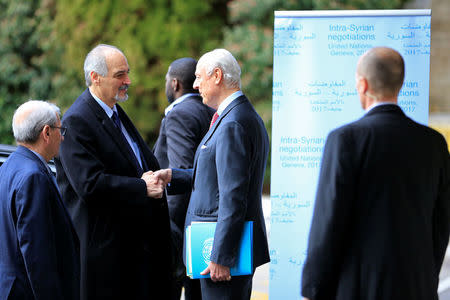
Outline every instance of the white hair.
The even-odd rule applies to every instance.
[[[60,109],[54,104],[40,100],[29,100],[18,107],[13,116],[12,125],[14,137],[17,142],[33,144],[37,141],[41,132],[45,125],[54,126],[57,124],[60,113]]]
[[[90,73],[93,71],[98,74],[104,77],[107,75],[108,71],[106,60],[106,54],[110,51],[117,51],[124,55],[122,51],[116,47],[111,45],[103,44],[99,44],[88,53],[85,59],[84,63],[84,67],[85,79],[87,87],[91,86],[92,84]]]
[[[197,68],[204,67],[207,75],[211,76],[215,68],[218,68],[222,70],[225,84],[228,88],[241,88],[241,83],[240,79],[241,71],[240,67],[237,61],[229,51],[225,49],[216,49],[206,53],[198,60]]]

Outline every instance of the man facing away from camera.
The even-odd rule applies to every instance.
[[[398,52],[390,48],[378,47],[368,51],[359,60],[356,72],[356,87],[362,107],[367,112],[361,119],[332,131],[328,136],[324,150],[312,223],[309,238],[307,255],[302,278],[302,294],[306,299],[369,300],[407,299],[411,300],[438,299],[437,291],[440,271],[449,239],[450,225],[450,162],[448,148],[443,136],[431,128],[417,123],[406,116],[397,104],[397,98],[404,80],[404,60]]]

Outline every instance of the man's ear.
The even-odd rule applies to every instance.
[[[49,125],[45,125],[42,130],[41,134],[42,134],[44,140],[47,141],[49,139],[50,131],[51,127]]]
[[[367,79],[363,77],[361,77],[359,81],[358,90],[359,93],[365,95],[368,90],[369,87]]]
[[[99,74],[94,71],[91,71],[90,74],[91,82],[96,85],[98,85],[100,82],[100,78]]]
[[[223,71],[219,68],[215,68],[213,72],[214,79],[214,83],[217,85],[220,84],[223,80]]]
[[[171,81],[171,87],[174,91],[178,91],[180,88],[180,83],[177,78],[173,78]]]

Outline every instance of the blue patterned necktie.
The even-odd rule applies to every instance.
[[[141,166],[144,170],[144,171],[148,170],[148,167],[142,154],[142,151],[139,151],[142,164],[142,166],[140,165],[138,160],[137,160],[135,152],[132,149],[125,136],[122,131],[121,126],[121,122],[119,117],[116,111],[114,111],[112,116],[111,118],[115,125],[119,130],[123,138],[126,142],[128,150],[133,156],[136,160],[137,165]]]
[[[121,130],[121,123],[118,115],[117,112],[114,111],[112,116],[111,118],[118,129]]]

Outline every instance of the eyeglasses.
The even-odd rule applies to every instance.
[[[65,136],[67,129],[68,128],[61,126],[62,127],[53,126],[49,126],[52,128],[56,128],[60,129],[60,132],[62,136]]]

